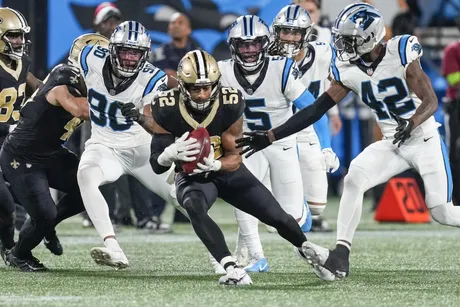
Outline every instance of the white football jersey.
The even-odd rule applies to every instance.
[[[330,83],[328,79],[332,57],[332,52],[330,44],[324,42],[317,41],[313,42],[310,42],[305,49],[304,56],[300,61],[296,61],[301,75],[301,81],[308,89],[313,96],[317,98],[326,90]],[[312,125],[298,133],[297,138],[299,140],[310,142],[318,142],[318,137]]]
[[[341,82],[346,87],[358,94],[363,102],[367,104],[373,110],[375,117],[384,137],[389,138],[393,138],[396,131],[397,123],[390,114],[390,111],[403,118],[408,119],[414,114],[416,109],[420,106],[421,100],[408,87],[406,80],[406,68],[410,63],[419,59],[423,53],[422,48],[415,36],[405,35],[397,36],[388,41],[379,58],[369,67],[359,64],[341,61],[334,57],[331,69],[334,80]],[[411,134],[418,135],[432,131],[440,126],[435,120],[432,116],[415,129]]]
[[[127,119],[121,114],[121,105],[125,103],[132,103],[143,112],[143,106],[149,104],[158,91],[167,89],[167,78],[164,72],[147,62],[143,65],[136,77],[125,79],[115,87],[112,82],[113,76],[108,69],[108,65],[110,65],[109,50],[98,45],[88,45],[81,51],[79,61],[80,67],[86,83],[88,91],[88,100],[90,108],[90,116],[92,128],[91,141],[103,144],[111,148],[130,148],[150,143],[151,139],[151,135],[144,130],[138,123]]]
[[[245,131],[260,130],[269,130],[282,124],[293,115],[292,102],[298,99],[306,90],[306,86],[302,84],[296,63],[292,60],[285,57],[277,56],[267,56],[268,65],[264,66],[258,74],[247,76],[250,82],[239,71],[236,65],[232,59],[217,62],[222,75],[221,80],[222,85],[239,89],[244,94],[246,106],[244,113]]]

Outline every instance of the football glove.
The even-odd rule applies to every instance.
[[[412,130],[414,124],[412,120],[410,119],[405,119],[397,115],[390,111],[390,115],[395,119],[398,124],[396,131],[397,131],[394,136],[393,144],[398,144],[398,148],[411,136],[410,134]]]
[[[142,122],[143,120],[143,114],[141,114],[138,108],[136,108],[134,104],[130,102],[131,103],[119,103],[122,115],[131,120],[137,122]]]
[[[252,155],[256,152],[261,150],[267,147],[272,143],[268,136],[268,131],[260,130],[255,130],[257,131],[245,132],[243,133],[244,137],[236,139],[236,148],[241,148],[245,147],[240,154],[242,155],[246,154],[246,159]]]
[[[178,161],[190,162],[196,159],[195,155],[199,153],[199,143],[196,142],[196,139],[192,138],[186,140],[190,132],[186,132],[172,144],[164,149],[164,150],[160,155],[157,160],[160,165],[167,167],[171,166],[173,162]]]
[[[214,151],[212,145],[211,148],[210,153],[208,156],[203,159],[204,164],[203,164],[199,162],[197,164],[197,168],[193,170],[193,175],[209,172],[215,172],[220,170],[222,166],[221,162],[219,160],[215,160],[214,157]]]
[[[340,162],[334,151],[330,148],[324,148],[322,151],[323,156],[322,157],[322,164],[323,170],[324,170],[329,173],[332,173],[336,171],[340,166]]]

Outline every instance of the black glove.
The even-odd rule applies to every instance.
[[[390,115],[397,121],[398,125],[396,129],[397,132],[395,133],[394,137],[393,144],[397,144],[398,142],[398,148],[411,136],[410,134],[412,130],[414,124],[412,120],[410,119],[405,119],[398,116],[392,112],[390,112]]]
[[[258,130],[250,132],[246,132],[242,133],[247,137],[243,137],[236,140],[236,148],[240,148],[245,147],[240,154],[242,155],[248,153],[245,157],[248,158],[256,152],[261,150],[267,147],[272,143],[268,136],[268,131]]]
[[[120,103],[119,104],[122,115],[131,120],[139,123],[143,122],[143,116],[140,112],[139,109],[136,108],[134,104],[130,102],[131,103],[124,103],[126,104]]]

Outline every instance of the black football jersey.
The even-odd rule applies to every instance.
[[[8,133],[10,124],[16,124],[20,116],[20,108],[24,101],[25,97],[26,83],[27,75],[29,71],[31,62],[25,55],[18,61],[16,61],[16,69],[10,68],[0,60],[0,147],[4,139]]]
[[[81,80],[72,70],[69,65],[59,65],[51,71],[40,87],[25,104],[21,110],[21,116],[16,128],[9,134],[4,144],[4,149],[25,161],[36,162],[40,162],[48,160],[58,153],[62,146],[82,121],[78,118],[74,117],[62,107],[53,105],[48,102],[45,95],[53,88],[59,85],[67,85],[70,93],[76,97],[85,95],[86,91]]]
[[[187,131],[192,131],[199,127],[205,127],[210,135],[215,154],[216,160],[225,154],[221,145],[221,139],[222,133],[229,129],[242,115],[245,107],[243,96],[239,90],[229,87],[221,87],[218,94],[209,111],[205,113],[196,113],[192,112],[186,107],[179,89],[173,89],[159,94],[152,102],[152,115],[155,121],[162,127],[176,137],[180,137]]]

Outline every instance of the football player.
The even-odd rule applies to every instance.
[[[268,27],[262,19],[252,14],[238,17],[230,28],[228,38],[232,59],[219,62],[219,68],[222,73],[222,85],[233,87],[241,91],[247,101],[244,111],[245,132],[262,129],[269,129],[283,123],[292,116],[292,104],[300,109],[313,102],[314,98],[300,79],[300,73],[296,63],[292,59],[281,56],[272,57],[267,54],[270,34]],[[304,200],[303,194],[302,179],[296,147],[296,137],[292,136],[279,142],[274,146],[258,153],[253,157],[244,160],[244,164],[255,177],[262,181],[269,170],[271,186],[273,194],[284,210],[295,218],[302,227],[305,232],[309,231],[311,224],[311,215]],[[236,256],[245,259],[242,249],[246,246],[249,254],[249,262],[244,269],[253,272],[266,272],[268,268],[267,261],[264,255],[258,232],[258,222],[255,217],[237,209],[235,215],[238,221],[239,229]],[[315,128],[325,144],[330,143],[327,117],[323,117],[321,121],[315,124]]]
[[[273,142],[295,133],[316,121],[329,109],[344,98],[350,91],[354,91],[373,111],[384,138],[370,145],[353,160],[344,182],[344,189],[340,204],[337,225],[337,239],[335,249],[330,250],[307,242],[307,258],[314,268],[316,275],[325,280],[334,280],[349,275],[349,256],[353,238],[361,216],[364,192],[376,185],[387,181],[393,176],[410,168],[416,169],[423,179],[426,192],[425,200],[433,219],[442,224],[456,227],[460,227],[460,208],[452,205],[452,180],[448,156],[443,142],[437,130],[439,125],[432,116],[439,106],[428,76],[422,70],[419,59],[422,55],[422,47],[415,36],[408,35],[396,36],[384,44],[385,26],[381,13],[369,4],[356,3],[348,6],[339,13],[333,27],[334,43],[336,51],[332,63],[333,80],[328,90],[320,96],[314,104],[300,111],[284,124],[270,131],[254,131],[238,141],[239,146],[249,145],[243,152],[250,154],[268,146]]]
[[[274,40],[269,49],[271,55],[281,55],[295,60],[299,68],[301,80],[315,98],[324,92],[329,85],[328,77],[332,58],[332,51],[329,43],[317,41],[309,42],[313,24],[308,13],[298,5],[288,5],[281,9],[274,19],[272,26],[272,35]],[[335,172],[340,166],[339,160],[331,148],[330,142],[321,145],[313,127],[309,126],[297,134],[297,146],[303,185],[303,192],[312,214],[312,229],[317,231],[328,230],[327,224],[319,217],[326,207],[327,199],[328,182],[326,172]],[[329,137],[322,140],[330,141]]]
[[[30,96],[41,83],[29,70],[31,64],[26,55],[26,40],[25,35],[30,32],[30,28],[24,16],[19,12],[10,8],[4,7],[0,9],[0,117],[0,147],[9,132],[10,126],[15,124],[19,121],[20,114],[19,110],[24,101],[26,96]],[[8,189],[4,181],[1,171],[0,172],[0,256],[5,260],[5,252],[14,246],[14,220],[15,206],[13,198]],[[54,241],[56,238],[48,238]]]
[[[24,105],[21,110],[21,119],[15,129],[9,134],[4,143],[0,156],[0,164],[18,202],[26,209],[30,216],[21,230],[18,241],[7,257],[10,264],[26,272],[43,271],[47,268],[32,255],[32,251],[44,237],[55,237],[55,227],[59,222],[84,210],[83,203],[77,181],[77,173],[79,158],[74,154],[62,146],[80,124],[82,119],[89,119],[89,109],[86,97],[80,97],[86,95],[86,88],[80,75],[79,70],[68,65],[59,65],[50,72],[43,84]],[[90,44],[108,47],[108,40],[99,34],[84,34],[76,39],[73,43],[69,54],[69,64],[73,65],[77,62],[78,54],[85,45]],[[66,193],[56,205],[50,193],[50,187]],[[62,254],[62,247],[57,239],[53,250],[56,255]]]
[[[170,203],[176,202],[170,193],[172,186],[166,182],[168,174],[156,175],[149,164],[151,135],[144,130],[140,124],[122,115],[121,110],[124,104],[129,104],[129,108],[142,109],[149,113],[151,101],[158,91],[167,89],[167,78],[164,72],[150,64],[146,61],[151,47],[151,40],[143,25],[135,21],[125,21],[116,28],[111,37],[108,49],[98,45],[87,45],[80,53],[79,62],[88,90],[92,135],[85,145],[85,150],[82,154],[77,177],[86,210],[98,233],[104,241],[105,247],[96,247],[91,250],[91,255],[98,264],[124,268],[129,265],[127,258],[117,242],[106,202],[99,189],[101,185],[115,181],[123,174],[130,174],[152,191]]]
[[[281,236],[300,249],[306,240],[305,236],[295,219],[284,211],[272,195],[258,179],[254,177],[242,163],[239,149],[235,149],[235,139],[241,136],[243,129],[244,98],[239,90],[229,87],[220,86],[220,72],[215,59],[204,51],[196,50],[187,53],[179,64],[178,71],[179,87],[159,94],[152,103],[152,118],[140,115],[137,111],[126,115],[135,120],[140,120],[146,129],[153,132],[150,162],[154,171],[159,174],[168,171],[175,162],[177,173],[175,179],[177,198],[181,206],[186,209],[196,233],[211,254],[226,269],[226,275],[219,279],[219,284],[230,285],[245,285],[253,283],[245,270],[236,266],[235,260],[230,253],[221,230],[207,213],[218,197],[241,210],[253,215],[263,222],[276,228]],[[187,139],[188,133],[199,127],[205,127],[210,135],[212,144],[210,154],[202,163],[198,162],[191,175],[182,171],[181,163],[193,161],[198,150],[196,140],[192,138]]]

